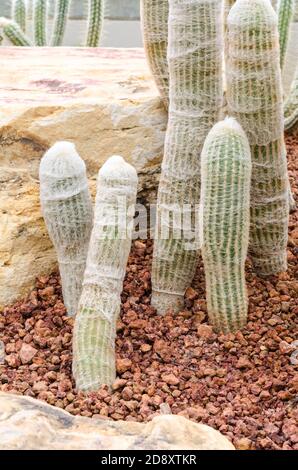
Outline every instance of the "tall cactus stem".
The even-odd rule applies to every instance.
[[[152,275],[152,304],[162,316],[169,308],[176,314],[183,305],[185,291],[193,279],[197,265],[199,242],[195,228],[200,196],[200,154],[206,135],[218,119],[223,100],[222,65],[223,59],[222,0],[169,0],[169,43],[168,52],[170,87],[170,98],[169,119],[165,142],[165,151],[158,194],[157,209],[157,222],[155,236]]]
[[[53,31],[51,39],[51,46],[54,47],[60,46],[62,45],[66,27],[70,6],[72,0],[56,0],[54,20]]]
[[[48,0],[34,0],[33,9],[34,36],[35,40],[35,46],[42,47],[47,46],[47,26],[48,4]]]
[[[15,46],[32,47],[32,44],[30,40],[15,21],[5,18],[0,18],[0,29],[10,42]]]
[[[62,283],[63,299],[69,316],[74,316],[77,312],[78,303],[82,289],[83,274],[85,269],[88,247],[92,226],[93,212],[91,198],[89,192],[85,164],[77,153],[74,145],[68,142],[58,142],[47,151],[40,163],[40,193],[42,210],[48,231],[57,253]]]
[[[167,58],[168,34],[169,0],[141,0],[141,20],[144,46],[147,60],[155,81],[161,97],[166,108],[168,110],[169,102],[169,74]]]
[[[250,193],[251,171],[251,156],[249,143],[244,132],[238,123],[232,118],[228,118],[216,124],[209,133],[205,141],[201,157],[201,233],[202,253],[205,271],[208,315],[212,323],[218,331],[228,332],[237,330],[245,326],[247,319],[248,302],[245,278],[245,263],[248,247],[250,220]]]
[[[75,320],[73,344],[73,373],[77,388],[84,391],[95,391],[102,385],[112,385],[116,378],[115,365],[115,347],[116,321],[120,311],[120,298],[131,244],[138,178],[135,169],[124,161],[122,157],[112,156],[103,166],[99,172],[96,199],[94,225],[91,237],[78,314]]]
[[[86,45],[88,47],[98,47],[100,44],[100,40],[102,31],[104,16],[104,6],[105,8],[104,0],[89,0],[88,24],[87,36]]]
[[[27,0],[13,0],[12,5],[12,12],[11,16],[14,21],[18,24],[24,33],[26,33],[26,29],[27,11]]]
[[[280,44],[280,60],[281,68],[283,69],[285,61],[290,32],[292,20],[293,20],[295,4],[295,0],[279,0],[278,7],[278,25]]]
[[[248,136],[251,148],[252,160],[251,222],[250,249],[254,266],[258,274],[265,276],[276,274],[287,269],[287,249],[289,202],[289,183],[284,135],[283,97],[279,56],[279,43],[277,17],[269,0],[237,0],[228,17],[228,43],[227,96],[229,113],[236,118]]]

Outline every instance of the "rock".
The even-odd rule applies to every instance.
[[[169,385],[178,385],[180,381],[178,377],[172,373],[168,374],[162,374],[161,378],[162,378],[163,381]]]
[[[234,446],[222,434],[208,426],[195,423],[186,419],[181,416],[169,415],[156,416],[153,420],[144,424],[130,421],[111,421],[104,419],[97,415],[97,419],[82,417],[76,417],[60,409],[31,398],[0,393],[0,450],[121,450],[146,450],[150,449],[167,450],[234,450]]]
[[[250,439],[246,438],[241,438],[237,440],[236,445],[237,450],[250,450],[252,445],[252,441]]]
[[[296,347],[290,344],[285,341],[281,341],[279,344],[279,349],[281,353],[281,354],[285,355],[290,353],[294,351]]]
[[[204,339],[208,339],[213,336],[213,331],[211,326],[204,324],[200,324],[197,328],[197,333],[199,337]]]
[[[22,364],[26,364],[30,363],[38,351],[33,347],[29,344],[23,343],[21,348],[19,354]]]
[[[26,294],[32,288],[36,277],[49,274],[56,266],[57,260],[40,212],[39,197],[38,169],[41,156],[56,140],[69,140],[75,143],[78,151],[86,163],[91,189],[94,196],[96,176],[101,165],[113,154],[120,154],[137,168],[139,176],[139,197],[142,202],[152,202],[155,197],[159,174],[159,163],[162,157],[167,118],[147,66],[142,49],[109,49],[91,50],[80,48],[65,48],[41,50],[34,48],[23,50],[7,47],[2,49],[5,68],[1,73],[0,96],[0,284],[6,287],[0,290],[0,306],[7,305]],[[14,79],[14,86],[10,87],[12,75]]]
[[[240,369],[251,368],[252,366],[252,365],[248,358],[244,357],[240,357],[236,364],[236,368]]]
[[[117,360],[117,371],[120,375],[121,374],[125,372],[130,369],[132,365],[132,361],[130,359],[126,358],[120,358],[118,359]]]

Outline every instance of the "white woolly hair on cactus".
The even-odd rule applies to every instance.
[[[119,156],[112,156],[103,166],[99,172],[98,176],[94,223],[90,242],[81,298],[79,304],[78,314],[75,320],[73,343],[73,373],[78,390],[88,391],[96,390],[103,384],[111,386],[116,377],[115,362],[115,349],[116,321],[120,311],[121,301],[120,297],[126,270],[127,261],[131,246],[138,180],[136,170]]]
[[[170,0],[168,58],[170,82],[170,98],[169,119],[165,142],[165,150],[158,193],[157,210],[157,220],[154,245],[152,276],[152,304],[162,316],[169,308],[176,314],[183,306],[185,290],[189,287],[193,279],[197,265],[199,245],[194,225],[200,198],[200,154],[206,135],[219,118],[223,100],[223,76],[222,72],[223,54],[223,43],[222,0]],[[177,221],[190,221],[188,225],[177,231]]]
[[[216,124],[209,133],[205,141],[201,157],[201,175],[202,179],[201,190],[200,233],[206,280],[206,289],[208,316],[217,330],[226,332],[238,330],[247,323],[248,299],[245,278],[245,263],[248,247],[250,220],[251,154],[248,140],[243,130],[234,118],[228,118]]]
[[[284,140],[284,126],[283,97],[280,64],[277,16],[269,0],[237,0],[229,13],[228,20],[227,100],[229,113],[236,118],[246,133],[250,142],[252,158],[251,222],[250,249],[254,266],[258,274],[265,276],[278,273],[287,269],[287,251],[289,200],[289,180],[287,170],[286,150]]]
[[[93,211],[91,197],[89,191],[85,163],[78,154],[74,144],[67,142],[58,142],[45,153],[40,163],[40,194],[42,211],[49,234],[56,250],[61,277],[63,296],[68,315],[75,316],[82,288],[83,275],[85,269],[88,247],[92,227]]]

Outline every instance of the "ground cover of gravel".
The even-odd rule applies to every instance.
[[[0,368],[0,390],[35,397],[62,408],[75,415],[117,420],[147,421],[160,412],[161,407],[194,420],[214,427],[231,439],[238,449],[298,449],[298,366],[295,362],[297,346],[293,344],[298,338],[298,211],[290,217],[288,255],[289,271],[265,280],[257,277],[247,262],[247,280],[250,299],[249,321],[246,328],[236,334],[223,335],[214,333],[207,320],[205,296],[204,274],[201,260],[192,288],[186,292],[185,309],[177,316],[158,317],[150,306],[150,270],[152,251],[152,242],[135,241],[128,264],[122,299],[121,317],[118,322],[116,343],[118,377],[111,392],[104,386],[96,393],[82,394],[75,391],[71,375],[71,350],[73,319],[66,317],[61,295],[59,274],[39,278],[28,298],[0,311],[0,340],[5,344],[5,362]],[[291,183],[298,202],[298,139],[287,138]]]

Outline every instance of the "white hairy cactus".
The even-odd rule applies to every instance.
[[[218,119],[223,99],[222,67],[223,51],[222,0],[170,0],[168,57],[170,82],[170,98],[169,119],[165,143],[165,152],[158,194],[157,209],[157,223],[155,237],[152,276],[152,304],[157,310],[158,314],[165,314],[168,309],[178,312],[183,305],[185,289],[191,284],[196,268],[199,245],[194,226],[195,219],[200,197],[200,154],[206,135]]]
[[[40,164],[40,194],[42,211],[50,237],[56,249],[61,277],[64,302],[69,316],[75,315],[82,288],[83,275],[85,269],[88,247],[92,226],[93,212],[91,198],[89,192],[85,164],[76,151],[75,146],[69,142],[58,142],[49,149],[43,157]]]
[[[245,278],[245,262],[247,254],[249,236],[250,216],[251,157],[249,143],[245,134],[240,125],[232,118],[228,118],[216,124],[209,133],[205,141],[201,158],[201,175],[202,179],[201,194],[201,231],[202,253],[205,271],[208,315],[212,323],[217,330],[227,332],[237,330],[244,326],[247,320],[248,301]]]
[[[269,0],[237,0],[228,17],[228,55],[227,78],[227,96],[229,112],[239,122],[249,138],[253,163],[251,199],[251,237],[250,250],[256,271],[261,275],[272,275],[287,269],[287,250],[289,199],[289,185],[284,137],[283,98],[279,52],[279,40],[276,14]]]
[[[78,390],[97,390],[102,384],[111,385],[116,378],[115,365],[115,345],[116,321],[120,311],[120,295],[122,290],[128,256],[130,251],[133,227],[138,178],[135,169],[118,156],[112,156],[103,166],[99,172],[98,179],[94,224],[90,242],[81,298],[79,304],[78,313],[75,320],[73,346],[73,373]]]
[[[158,89],[166,108],[168,108],[169,102],[169,75],[167,57],[168,33],[169,0],[141,0],[141,18],[144,46],[147,59]]]

